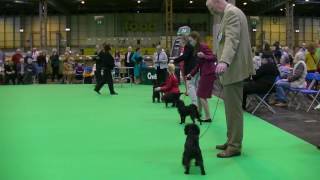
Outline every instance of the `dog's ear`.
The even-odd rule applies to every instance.
[[[200,128],[195,124],[189,124],[189,128],[187,133],[190,135],[200,135]]]
[[[194,125],[194,132],[196,135],[200,135],[200,129],[195,123]]]

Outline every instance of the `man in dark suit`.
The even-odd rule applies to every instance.
[[[114,59],[110,53],[111,48],[110,45],[104,45],[103,50],[99,52],[98,57],[96,63],[96,72],[99,74],[101,74],[101,79],[98,81],[94,90],[95,91],[99,94],[100,94],[100,91],[104,84],[107,83],[109,88],[110,94],[113,95],[117,95],[117,94],[114,90],[113,81],[111,72],[115,66],[114,61]]]
[[[134,83],[134,71],[133,66],[134,68],[134,64],[131,60],[134,53],[132,52],[132,48],[130,45],[128,48],[128,51],[125,55],[125,60],[124,58],[125,64],[125,66],[131,68],[127,71],[129,71],[128,73],[133,83]],[[128,80],[128,84],[130,82],[129,78]]]

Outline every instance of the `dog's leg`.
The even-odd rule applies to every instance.
[[[205,171],[204,166],[203,164],[200,165],[201,175],[206,175]]]
[[[200,166],[201,174],[204,175],[206,174],[204,168],[203,159],[201,151],[200,152],[196,157],[196,165],[199,166]]]
[[[187,117],[184,116],[179,117],[181,118],[181,120],[180,124],[184,124],[185,122],[185,118]]]
[[[195,123],[195,118],[192,116],[190,116],[190,117],[192,121],[194,125]]]
[[[190,174],[190,165],[186,165],[185,168],[185,172],[183,173],[187,174]]]

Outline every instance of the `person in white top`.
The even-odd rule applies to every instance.
[[[168,63],[168,58],[166,54],[159,44],[156,48],[157,50],[154,54],[153,58],[154,66],[155,70],[156,68],[157,80],[160,85],[161,84],[165,82],[167,73]]]

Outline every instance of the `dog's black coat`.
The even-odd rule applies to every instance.
[[[181,93],[168,93],[162,97],[162,100],[165,104],[167,108],[168,106],[169,105],[167,104],[172,103],[172,107],[176,107],[177,101],[181,98],[179,97],[183,94]]]
[[[155,87],[156,88],[160,86],[158,82],[157,81],[153,81],[153,91],[152,100],[154,104],[156,99],[157,99],[157,102],[160,103],[161,96],[159,91],[155,91]]]
[[[185,120],[187,116],[191,116],[190,117],[192,120],[194,124],[196,119],[202,124],[200,119],[200,115],[199,113],[196,105],[192,104],[188,106],[185,106],[184,102],[182,100],[178,100],[176,103],[176,104],[181,120],[180,124],[186,123],[185,122]]]
[[[186,141],[184,147],[183,158],[182,163],[185,168],[185,174],[189,174],[190,168],[190,164],[192,159],[195,159],[196,161],[195,165],[200,167],[201,173],[203,175],[205,175],[205,171],[204,167],[202,154],[201,151],[199,144],[199,139],[200,131],[199,127],[195,124],[189,124],[185,126],[184,131],[186,136]]]

